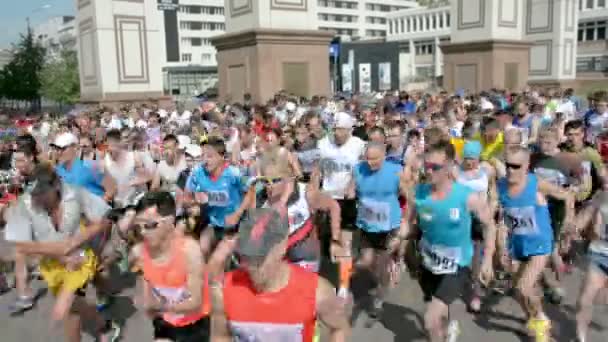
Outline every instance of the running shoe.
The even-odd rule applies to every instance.
[[[121,336],[121,332],[122,328],[117,322],[111,320],[107,320],[104,327],[99,331],[99,335],[96,339],[96,342],[115,342],[119,340]]]
[[[13,304],[9,306],[9,313],[12,315],[22,313],[29,310],[33,308],[35,303],[35,298],[32,296],[18,296],[16,300]]]
[[[374,299],[373,303],[371,308],[369,309],[368,314],[369,319],[367,321],[365,325],[366,328],[371,328],[375,323],[381,319],[381,317],[383,310],[383,301],[378,299]]]
[[[459,325],[458,321],[454,320],[451,320],[448,326],[446,338],[446,342],[456,342],[458,337],[459,336],[461,331]]]
[[[97,295],[96,304],[96,311],[101,312],[108,308],[111,304],[113,300],[112,296],[106,295]]]
[[[564,289],[560,288],[547,288],[545,292],[545,294],[548,298],[551,303],[557,305],[561,304],[562,301],[566,294]]]
[[[550,333],[551,325],[550,320],[546,319],[540,319],[532,319],[529,321],[527,326],[528,330],[532,332],[536,342],[550,342]]]

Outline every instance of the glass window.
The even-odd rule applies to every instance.
[[[598,27],[597,30],[597,35],[596,39],[599,40],[605,40],[606,38],[606,27]]]
[[[580,29],[579,31],[578,29],[578,41],[581,42],[584,40],[584,30]]]
[[[587,0],[586,7],[588,9],[592,9],[594,4],[594,0]]]
[[[192,38],[190,39],[191,41],[191,45],[194,46],[202,46],[202,39],[200,38]]]
[[[592,28],[587,28],[585,31],[585,39],[586,41],[590,41],[594,40],[594,29]]]
[[[606,0],[598,0],[598,7],[604,8],[605,6],[606,8]]]
[[[182,62],[191,62],[192,56],[190,53],[185,53],[181,55],[182,59],[181,57]]]

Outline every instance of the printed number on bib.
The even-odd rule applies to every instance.
[[[430,245],[424,240],[421,241],[421,252],[423,264],[425,268],[434,274],[453,274],[457,272],[459,263],[461,258],[461,247],[451,247],[436,245]]]
[[[182,288],[172,288],[152,287],[153,294],[160,299],[166,300],[168,304],[173,305],[177,304],[189,299],[191,297],[189,293],[186,289]],[[179,319],[185,316],[181,314],[168,314],[173,319]]]
[[[514,235],[534,235],[538,233],[538,229],[536,219],[535,210],[535,206],[527,206],[529,207],[511,208],[504,208],[505,218],[505,222],[508,228],[512,231]]]
[[[230,198],[229,195],[230,194],[226,191],[209,191],[208,194],[208,202],[210,206],[224,207],[228,206]]]
[[[390,229],[390,208],[389,204],[368,199],[362,199],[359,204],[358,213],[361,220],[367,224],[372,226],[376,226],[386,230]]]

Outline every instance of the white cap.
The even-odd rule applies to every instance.
[[[69,146],[72,145],[78,144],[78,139],[74,134],[67,132],[68,133],[63,133],[56,136],[54,142],[50,145],[55,146],[56,146],[60,148],[64,148]]]
[[[202,154],[202,148],[198,145],[194,144],[190,144],[185,147],[185,153],[193,157],[200,157]]]
[[[352,129],[355,123],[354,118],[353,120],[352,116],[345,112],[339,112],[335,114],[334,119],[334,127],[337,128],[341,128]]]
[[[285,109],[288,111],[292,112],[296,110],[296,104],[292,102],[287,102],[285,106]]]
[[[177,136],[178,144],[178,148],[180,149],[184,149],[189,145],[191,144],[191,139],[189,136],[183,135],[179,135]]]

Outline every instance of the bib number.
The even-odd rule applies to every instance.
[[[420,245],[423,265],[428,270],[434,274],[440,275],[443,274],[453,274],[457,272],[461,256],[461,247],[449,247],[438,245],[430,245],[424,240],[422,240]]]
[[[390,230],[390,207],[388,203],[379,202],[367,199],[362,199],[359,204],[358,213],[360,220],[369,225],[379,227],[384,230]]]
[[[230,194],[226,191],[212,191],[208,192],[208,198],[209,198],[208,202],[210,206],[223,207],[224,207],[228,206],[230,198],[229,195]]]
[[[505,208],[505,222],[508,228],[512,231],[514,235],[534,235],[538,234],[538,228],[536,220],[535,209],[533,205],[528,207],[514,208]]]

